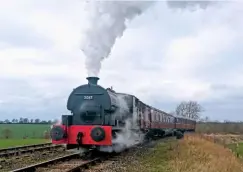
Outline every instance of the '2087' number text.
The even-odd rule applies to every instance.
[[[84,96],[84,100],[89,100],[93,99],[93,96]]]

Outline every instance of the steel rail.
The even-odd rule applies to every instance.
[[[74,154],[67,155],[60,157],[47,161],[46,161],[39,163],[35,164],[25,167],[14,170],[11,171],[14,172],[32,172],[36,171],[37,168],[42,167],[46,167],[46,166],[54,164],[60,162],[68,160],[75,158],[78,158],[79,157],[79,153],[72,153]]]
[[[62,147],[62,145],[53,145],[49,146],[35,147],[27,147],[30,149],[24,148],[26,149],[18,149],[9,151],[2,153],[0,153],[0,157],[4,157],[15,156],[13,155],[17,156],[21,154],[30,153],[32,153],[36,151],[49,150]]]
[[[36,144],[22,146],[12,147],[0,149],[0,153],[3,152],[7,151],[11,151],[19,149],[24,149],[33,147],[46,146],[53,144],[49,142],[48,143]]]
[[[132,147],[125,149],[121,152],[119,153],[111,154],[103,154],[106,156],[100,156],[93,158],[90,160],[84,160],[85,156],[86,155],[82,155],[79,153],[75,153],[68,155],[67,155],[60,157],[36,164],[31,165],[29,166],[14,170],[11,172],[26,172],[45,171],[52,171],[73,172],[79,172],[83,170],[81,169],[85,169],[89,168],[89,167],[106,160],[117,155],[122,155],[122,153],[123,151],[123,153],[133,149],[139,146],[145,145],[148,143],[137,143],[132,146]],[[162,140],[166,139],[167,138],[162,138]]]

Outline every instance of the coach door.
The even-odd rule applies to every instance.
[[[148,113],[149,127],[150,128],[151,128],[152,120],[151,109],[148,107],[147,106]]]

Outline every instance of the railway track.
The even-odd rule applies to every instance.
[[[119,153],[104,153],[102,156],[101,154],[95,155],[95,152],[92,156],[92,158],[88,158],[83,154],[78,153],[74,153],[60,157],[43,162],[35,164],[21,168],[13,170],[11,171],[14,172],[47,172],[45,171],[52,172],[79,172],[89,168],[90,167],[102,162],[113,158],[128,151],[131,151],[137,147],[143,146],[147,145],[148,147],[150,142],[148,143],[138,143],[129,148],[128,148],[123,151]]]
[[[108,157],[102,156],[93,158],[89,160],[83,160],[81,155],[80,157],[80,153],[72,153],[74,154],[67,155],[57,158],[47,161],[36,164],[22,168],[11,171],[14,172],[44,172],[48,171],[55,172],[79,172],[83,170],[81,169],[87,169],[88,167],[100,162]]]
[[[52,143],[46,143],[42,144],[39,144],[23,146],[7,148],[3,149],[0,149],[0,158],[2,157],[17,156],[21,154],[30,153],[32,153],[36,151],[50,150],[54,148],[59,148],[63,146],[61,145],[52,145]]]

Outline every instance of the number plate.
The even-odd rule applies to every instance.
[[[93,98],[93,96],[84,96],[84,100],[92,100]]]

